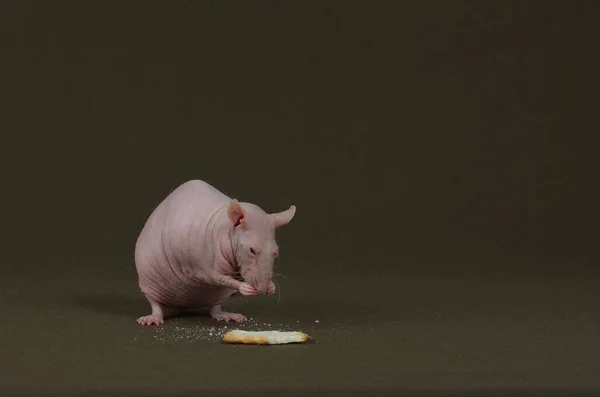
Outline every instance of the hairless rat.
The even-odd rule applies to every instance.
[[[211,318],[224,321],[244,322],[248,319],[243,314],[226,312],[221,306],[233,295],[239,293],[245,296],[273,294],[276,288],[272,279],[274,261],[278,255],[278,245],[275,239],[276,229],[289,223],[295,215],[296,208],[293,204],[286,210],[276,213],[267,213],[257,205],[232,199],[203,180],[190,180],[177,187],[156,207],[147,220],[136,242],[135,259],[139,287],[151,306],[151,314],[140,317],[136,321],[141,325],[164,325],[165,309],[207,309]]]

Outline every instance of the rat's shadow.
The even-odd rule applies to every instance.
[[[143,296],[138,297],[130,295],[120,294],[94,294],[90,293],[86,294],[79,293],[77,294],[62,295],[58,297],[58,301],[63,304],[80,308],[99,313],[109,314],[115,316],[128,317],[144,315],[150,312],[150,306]]]
[[[325,296],[320,299],[301,300],[297,299],[289,300],[282,303],[244,300],[245,301],[233,300],[227,309],[241,312],[261,322],[279,323],[286,322],[319,323],[358,326],[369,324],[371,325],[388,322],[400,318],[414,317],[416,313],[408,308],[397,304],[393,305],[377,305],[376,303],[364,302],[359,303],[354,300],[334,299],[340,297],[336,296],[329,297]]]
[[[336,323],[342,325],[358,325],[384,323],[394,319],[412,317],[416,314],[409,309],[398,305],[379,306],[366,304],[360,304],[350,301],[326,299],[305,301],[293,300],[282,303],[278,303],[257,299],[250,300],[233,298],[224,306],[228,310],[239,312],[262,322],[271,322],[275,323],[292,321],[311,322],[322,321],[328,323]],[[90,311],[115,316],[133,318],[150,313],[150,306],[143,296],[138,297],[130,294],[118,294],[78,293],[58,296],[58,301],[63,304],[80,308]],[[206,317],[207,313],[203,310],[195,310],[179,311],[166,309],[166,317]]]
[[[135,318],[145,315],[150,314],[151,308],[146,299],[142,296],[138,297],[130,295],[120,294],[113,294],[109,295],[99,294],[80,294],[62,295],[57,298],[59,302],[66,305],[73,306],[93,312],[103,314],[122,317]],[[207,311],[202,309],[194,310],[176,310],[167,308],[165,311],[165,318],[178,317],[184,317],[207,316]]]

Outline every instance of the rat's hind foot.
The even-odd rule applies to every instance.
[[[248,321],[247,320],[246,316],[238,313],[234,313],[226,312],[222,310],[220,305],[214,306],[209,309],[209,316],[219,321],[224,321],[228,322],[231,321],[239,323]]]
[[[165,320],[161,317],[153,315],[146,315],[148,316],[143,316],[137,319],[137,323],[141,325],[147,326],[156,325],[163,325]]]
[[[153,312],[149,315],[143,316],[137,319],[137,323],[144,326],[156,325],[160,325],[164,324],[164,314],[162,306],[156,302],[148,298],[147,298],[150,304]]]
[[[238,313],[221,312],[213,315],[211,313],[211,317],[219,321],[224,321],[228,322],[231,321],[239,323],[246,322],[247,318],[243,315]]]

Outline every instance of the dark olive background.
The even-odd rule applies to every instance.
[[[5,1],[0,7],[1,72],[0,137],[2,232],[3,245],[0,278],[3,293],[0,338],[0,389],[18,393],[115,392],[137,394],[228,392],[263,394],[296,391],[362,392],[426,391],[432,395],[471,390],[516,394],[565,390],[568,395],[600,390],[598,259],[598,71],[598,2],[474,1],[189,1],[149,2]],[[282,254],[277,269],[289,278],[281,282],[282,299],[239,300],[246,314],[282,325],[298,322],[316,338],[316,344],[270,349],[235,349],[208,342],[162,346],[150,343],[155,329],[139,329],[134,320],[149,309],[137,289],[133,260],[134,241],[150,211],[178,184],[194,178],[206,180],[230,196],[256,203],[272,213],[296,204],[296,218],[278,233]],[[211,322],[203,317],[172,320],[188,326]]]

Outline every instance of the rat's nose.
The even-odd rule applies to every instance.
[[[267,294],[268,288],[268,283],[260,283],[254,287],[256,288],[256,289],[259,294]]]

